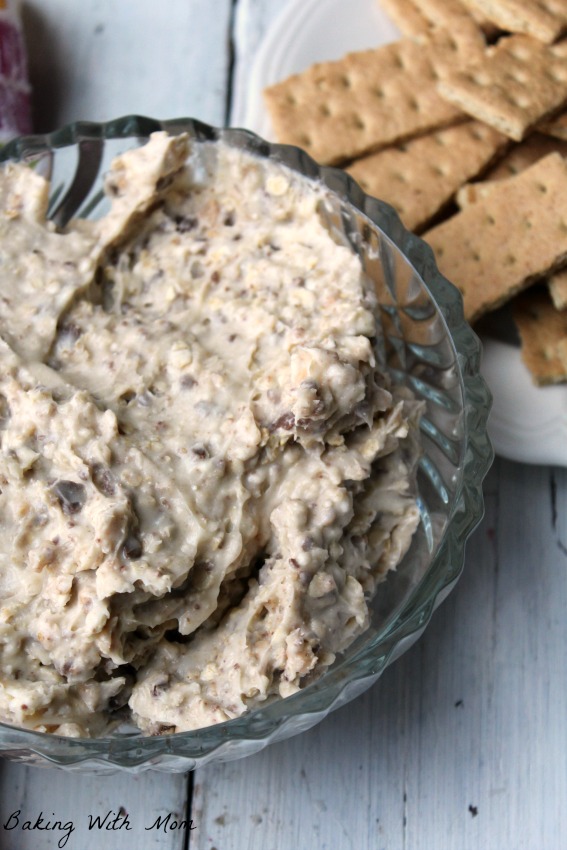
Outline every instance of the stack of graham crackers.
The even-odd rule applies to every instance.
[[[304,147],[319,163],[343,166],[366,191],[394,205],[408,228],[423,235],[433,248],[440,269],[462,291],[466,316],[471,322],[513,298],[513,315],[521,336],[523,358],[538,385],[567,381],[567,78],[567,0],[379,0],[404,35],[399,41],[318,64],[265,90],[266,101],[278,141]]]

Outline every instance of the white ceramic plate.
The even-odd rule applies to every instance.
[[[400,38],[399,31],[379,7],[376,0],[290,0],[266,34],[257,53],[246,82],[236,93],[232,121],[233,126],[245,127],[272,141],[276,141],[262,99],[262,88],[303,70],[315,62],[339,58],[347,52],[376,46]],[[487,338],[484,342],[483,373],[493,393],[494,401],[489,424],[489,432],[496,452],[504,457],[529,463],[567,465],[567,389],[563,387],[536,388],[521,360],[519,349]]]

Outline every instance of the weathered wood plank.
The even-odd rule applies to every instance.
[[[44,132],[78,119],[102,121],[128,114],[142,114],[161,119],[191,115],[214,125],[224,121],[229,60],[228,47],[231,0],[167,0],[166,4],[139,0],[80,0],[27,0],[25,26],[29,50],[37,129]]]
[[[77,775],[54,770],[0,763],[0,847],[4,850],[54,850],[63,846],[69,850],[98,850],[107,846],[113,850],[181,850],[186,846],[187,828],[176,829],[170,827],[186,817],[188,778],[184,776],[148,773],[137,776],[118,774],[107,776]],[[50,829],[58,820],[61,825]],[[163,819],[156,825],[156,818]],[[27,820],[31,826],[24,827]]]

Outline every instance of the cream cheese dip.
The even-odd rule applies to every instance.
[[[379,582],[403,558],[419,520],[413,484],[420,406],[405,389],[393,387],[375,363],[376,296],[354,252],[331,233],[323,214],[327,190],[281,165],[216,142],[190,143],[186,137],[155,133],[146,145],[116,158],[104,182],[110,211],[98,221],[75,221],[60,233],[46,219],[48,185],[26,165],[7,165],[0,173],[0,719],[23,727],[70,736],[95,736],[128,719],[149,735],[189,730],[234,718],[270,699],[291,695],[321,673],[369,624],[368,602]]]

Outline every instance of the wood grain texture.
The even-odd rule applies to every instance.
[[[36,129],[44,133],[73,120],[105,121],[127,114],[140,114],[162,119],[189,115],[214,124],[223,124],[225,115],[227,79],[230,59],[228,50],[232,0],[167,0],[161,3],[148,0],[27,0],[24,21],[29,51],[34,98]]]
[[[5,762],[0,765],[0,847],[4,850],[54,850],[60,846],[70,850],[143,850],[184,850],[187,844],[187,829],[171,829],[172,824],[187,817],[188,777],[147,773],[136,777],[128,775],[95,776],[71,774],[56,770],[33,768]],[[22,829],[26,819],[34,825],[41,814],[45,825],[60,820],[62,828],[71,823],[74,828],[40,829]],[[93,828],[89,829],[90,819],[98,817],[105,823],[101,830],[93,820]],[[159,816],[163,825],[149,829]],[[18,826],[15,814],[19,811]],[[68,832],[68,841],[62,843]]]

